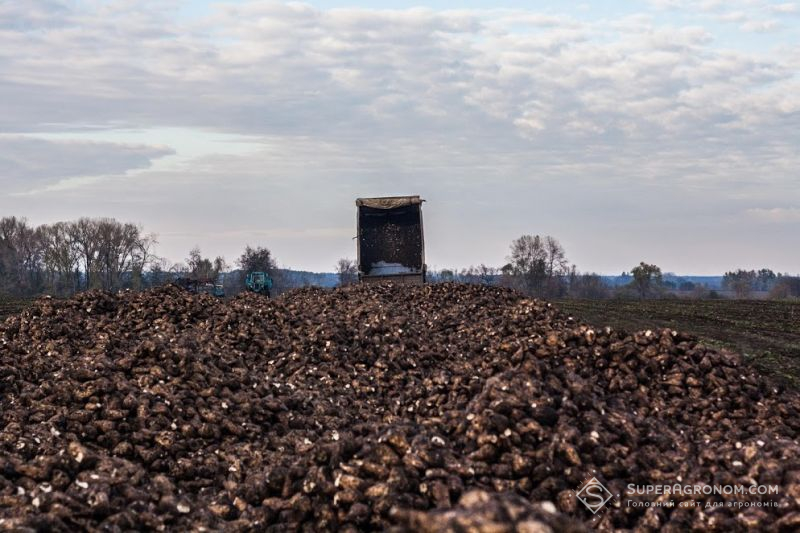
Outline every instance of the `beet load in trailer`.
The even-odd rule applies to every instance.
[[[396,197],[361,198],[356,200],[357,212],[357,244],[359,279],[363,282],[391,281],[399,283],[421,284],[425,282],[426,270],[425,260],[422,215],[422,199],[418,196],[400,196]]]

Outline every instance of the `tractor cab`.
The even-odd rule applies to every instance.
[[[245,284],[249,291],[264,295],[270,298],[270,291],[273,285],[273,281],[266,272],[251,272],[246,275]]]

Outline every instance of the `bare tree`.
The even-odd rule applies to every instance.
[[[68,229],[69,234],[72,241],[76,247],[82,262],[82,269],[85,279],[85,288],[89,289],[93,287],[95,273],[99,246],[98,234],[98,230],[96,222],[88,218],[81,218],[76,221],[69,224]]]
[[[59,222],[52,225],[40,227],[44,249],[43,254],[43,262],[50,289],[56,295],[72,294],[78,290],[80,282],[80,258],[79,251],[72,239],[68,223]]]
[[[47,289],[57,294],[68,294],[83,288],[101,288],[112,290],[127,286],[141,286],[142,271],[153,256],[151,251],[156,242],[154,235],[143,235],[140,227],[134,224],[122,223],[110,218],[98,219],[82,218],[73,222],[62,222],[32,228],[22,219],[8,217],[0,220],[0,288],[19,293],[34,294]]]
[[[0,220],[0,289],[6,292],[16,294],[24,294],[37,292],[41,290],[44,280],[43,255],[43,233],[40,229],[29,226],[24,218],[6,217]]]
[[[541,296],[556,296],[563,292],[565,285],[561,278],[567,274],[567,259],[563,248],[559,242],[552,236],[524,235],[512,242],[511,247],[511,253],[508,259],[509,263],[502,269],[509,285],[516,287],[527,294]]]
[[[153,251],[157,242],[156,234],[151,233],[149,234],[140,236],[138,243],[133,252],[131,264],[131,288],[138,290],[144,286],[144,272],[147,267],[156,262],[160,264],[163,260],[155,255]]]
[[[213,269],[216,274],[219,274],[227,271],[229,267],[226,261],[223,256],[217,256],[213,262]]]
[[[16,235],[18,222],[16,217],[3,217],[0,221],[0,290],[11,293],[17,276],[18,264],[16,250]]]
[[[547,259],[547,276],[551,278],[557,276],[564,274],[568,269],[568,263],[563,246],[554,237],[547,235],[544,239],[544,246]]]
[[[34,292],[40,292],[43,287],[43,253],[44,249],[43,242],[43,236],[41,230],[25,225],[21,231],[18,251],[23,273],[23,286],[27,291]]]
[[[192,278],[199,279],[208,279],[213,278],[217,275],[214,270],[214,264],[210,259],[202,257],[201,249],[196,245],[190,252],[186,262],[189,268],[189,273]]]
[[[102,287],[107,290],[113,290],[122,287],[121,275],[131,271],[135,261],[141,261],[142,256],[141,252],[143,245],[140,228],[133,224],[127,223],[121,223],[111,218],[104,218],[96,221],[96,235],[98,242],[97,262],[102,282]],[[143,264],[136,266],[143,268]]]
[[[524,235],[512,242],[511,247],[511,254],[508,259],[512,278],[516,286],[528,294],[534,294],[541,293],[543,282],[546,275],[546,266],[547,262],[544,247],[539,236]]]
[[[336,267],[336,272],[339,278],[339,285],[342,286],[350,285],[354,283],[358,280],[358,271],[355,263],[352,259],[342,258],[338,260]]]

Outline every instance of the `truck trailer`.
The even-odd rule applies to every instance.
[[[395,197],[360,198],[356,200],[357,212],[357,252],[359,281],[367,283],[390,281],[397,283],[424,284],[426,276],[422,215],[422,199],[418,196],[399,196]]]

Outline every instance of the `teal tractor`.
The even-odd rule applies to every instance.
[[[273,285],[272,279],[264,272],[251,272],[246,275],[245,284],[248,290],[260,294],[270,297],[270,291]]]

